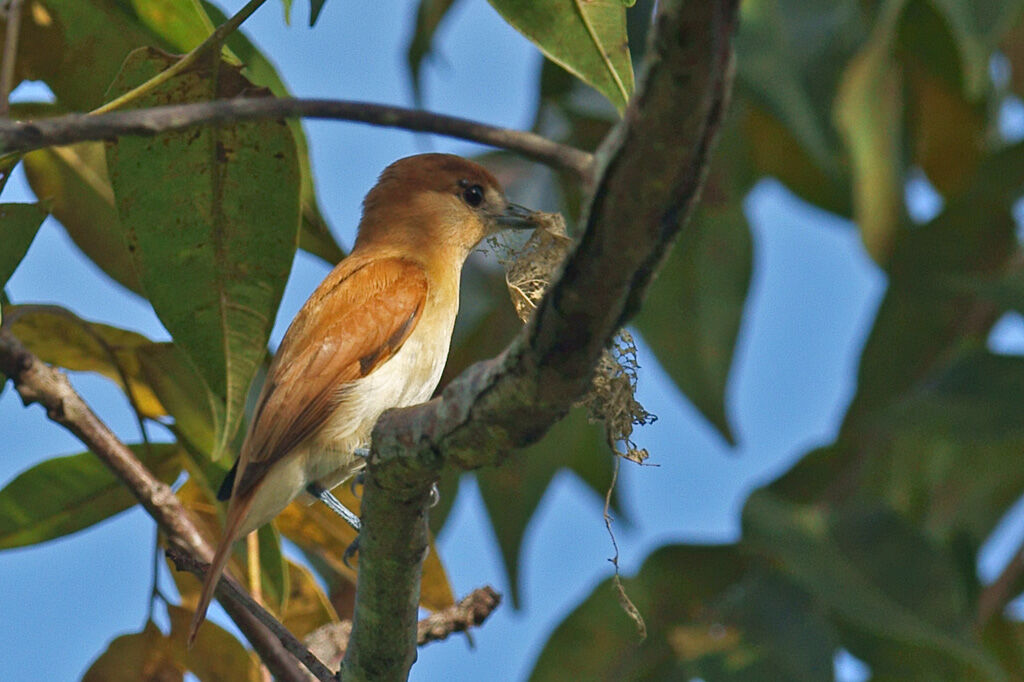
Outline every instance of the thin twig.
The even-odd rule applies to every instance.
[[[471,628],[480,626],[500,604],[502,596],[489,585],[475,590],[454,605],[430,615],[418,622],[417,629],[417,645],[422,646],[432,642],[443,640],[457,632],[468,632]],[[304,644],[329,667],[336,667],[345,655],[352,627],[351,621],[345,620],[338,622],[333,622],[316,629],[304,638]]]
[[[9,0],[7,11],[5,36],[2,55],[2,67],[0,67],[0,116],[5,117],[9,114],[9,96],[14,86],[15,68],[20,30],[23,0]]]
[[[618,479],[621,458],[616,455],[614,461],[613,475],[606,492],[603,513],[604,522],[614,550],[614,555],[608,560],[614,566],[613,585],[618,601],[628,617],[635,623],[639,640],[644,640],[647,636],[647,627],[641,613],[629,597],[621,581],[619,566],[619,559],[620,555],[618,546],[612,526],[613,519],[610,512],[611,498]]]
[[[201,533],[170,487],[155,477],[92,411],[73,388],[64,374],[42,362],[22,345],[6,328],[0,328],[0,372],[12,380],[24,404],[38,403],[46,409],[48,417],[73,433],[120,479],[167,535],[169,541],[203,558],[213,558],[213,547]],[[290,682],[306,682],[306,675],[279,640],[251,613],[238,603],[227,599],[222,604],[256,650],[266,665],[278,679]]]
[[[251,613],[276,636],[288,651],[303,663],[316,678],[325,682],[334,682],[333,673],[301,642],[271,614],[241,588],[230,576],[224,575],[219,581],[215,592],[219,600],[237,602]],[[187,571],[202,579],[205,575],[209,566],[209,562],[200,562],[190,553],[170,544],[165,553],[172,560],[179,571]]]
[[[594,158],[587,152],[555,142],[534,133],[507,129],[460,118],[419,110],[353,101],[251,97],[149,108],[95,115],[77,114],[20,122],[0,122],[0,154],[82,142],[111,139],[124,135],[152,136],[160,133],[216,123],[271,118],[303,117],[361,122],[381,126],[440,134],[513,151],[533,160],[574,173],[579,179],[589,182]]]
[[[97,115],[113,111],[140,98],[174,77],[188,70],[213,50],[219,50],[224,40],[233,32],[267,0],[250,0],[241,10],[214,30],[206,39],[173,65],[145,82],[111,101],[93,110],[90,114]]]

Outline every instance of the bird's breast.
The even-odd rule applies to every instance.
[[[445,305],[443,301],[428,299],[423,313],[416,327],[397,352],[367,375],[344,386],[338,406],[320,429],[310,438],[306,466],[311,481],[324,479],[327,484],[343,481],[362,463],[351,458],[352,450],[369,445],[372,428],[381,414],[388,409],[422,403],[430,398],[440,380],[447,358],[458,305],[457,298]]]

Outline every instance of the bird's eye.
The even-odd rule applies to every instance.
[[[483,188],[479,185],[473,185],[464,189],[463,197],[467,204],[474,208],[478,207],[483,203],[484,195]]]

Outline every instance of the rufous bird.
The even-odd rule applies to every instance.
[[[319,496],[352,476],[365,461],[355,453],[369,445],[372,428],[384,410],[423,402],[431,397],[444,369],[459,303],[460,273],[465,260],[480,239],[502,229],[534,227],[528,210],[508,202],[498,181],[481,165],[450,154],[423,154],[402,159],[388,166],[365,198],[357,238],[350,254],[332,270],[303,306],[285,334],[271,365],[234,469],[221,491],[230,494],[224,532],[205,580],[188,639],[192,643],[235,543],[273,518],[304,490]]]

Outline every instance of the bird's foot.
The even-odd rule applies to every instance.
[[[434,482],[431,487],[429,500],[428,503],[428,508],[433,508],[439,503],[440,499],[440,492],[438,483]]]
[[[308,493],[317,498],[333,511],[340,516],[353,528],[358,532],[361,528],[361,522],[357,515],[342,504],[331,492],[314,482],[308,485],[306,489]]]
[[[355,456],[363,459],[367,459],[370,454],[370,447],[359,447],[352,450]]]

